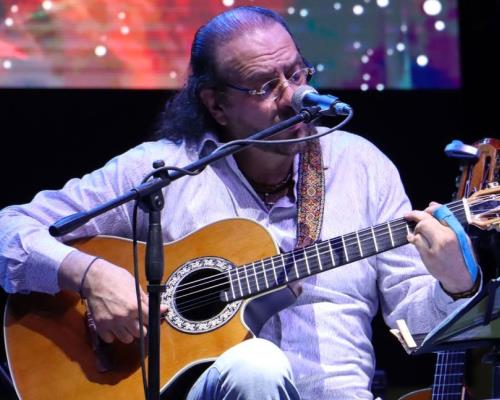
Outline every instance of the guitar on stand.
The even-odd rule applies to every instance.
[[[470,145],[466,145],[460,141],[455,140],[445,147],[445,152],[448,157],[457,158],[461,160],[460,170],[461,174],[457,179],[457,190],[453,196],[455,200],[470,196],[476,192],[497,185],[500,177],[500,139],[485,138]],[[437,352],[437,357],[433,384],[431,388],[412,392],[400,398],[400,400],[464,400],[468,398],[464,376],[466,356],[466,350],[450,350]],[[488,248],[498,252],[500,246],[491,244],[492,240],[498,240],[498,234],[492,234],[488,232],[486,237],[482,238],[483,231],[471,234],[472,242],[479,248],[481,243],[487,242]],[[496,257],[496,267],[495,276],[499,275],[499,267],[500,257]],[[484,276],[489,277],[491,272],[483,272]]]
[[[451,157],[455,157],[460,158],[462,162],[461,169],[461,176],[458,181],[455,198],[467,197],[480,190],[490,187],[499,181],[500,173],[500,139],[489,138],[485,138],[469,146],[457,141],[450,143],[447,147],[447,154]],[[477,230],[469,229],[468,233],[472,240],[482,266],[484,282],[495,277],[500,276],[500,234],[496,233],[487,233]],[[476,154],[471,154],[471,148],[476,149]]]
[[[467,196],[483,188],[490,187],[497,181],[500,176],[500,140],[495,138],[485,138],[473,144],[477,151],[477,156],[475,162],[463,163],[461,167],[462,172],[460,180],[457,186],[457,196]],[[500,233],[494,232],[486,234],[478,230],[470,229],[469,234],[476,250],[483,273],[483,283],[500,276]],[[483,356],[482,360],[475,360],[479,367],[482,364],[492,364],[494,369],[498,367],[500,356],[500,346],[496,345],[488,353]],[[495,371],[493,371],[493,386],[495,386]]]

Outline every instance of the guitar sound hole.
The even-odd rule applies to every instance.
[[[217,270],[209,268],[206,268],[192,272],[187,276],[178,284],[174,299],[176,306],[177,312],[185,319],[197,322],[209,319],[217,315],[224,309],[227,304],[219,300],[219,296],[220,292],[229,289],[229,284],[224,274]]]

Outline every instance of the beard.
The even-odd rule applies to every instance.
[[[286,131],[277,134],[267,140],[270,144],[262,145],[258,144],[254,146],[263,152],[289,156],[297,154],[303,151],[307,145],[307,141],[286,144],[286,143],[271,144],[274,139],[275,140],[281,140],[303,138],[310,136],[317,133],[315,125],[311,123],[303,124],[299,129],[288,132]]]

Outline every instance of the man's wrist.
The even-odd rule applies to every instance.
[[[475,281],[473,286],[469,290],[458,292],[451,292],[445,289],[441,282],[440,281],[440,285],[444,292],[454,300],[456,300],[464,298],[469,298],[476,294],[478,291],[480,286],[481,280],[481,276],[482,275],[478,274]]]
[[[94,260],[95,256],[87,254],[75,249],[75,251],[73,251],[66,256],[59,267],[58,274],[58,282],[60,290],[69,290],[79,293],[84,274],[90,262]]]
[[[85,269],[82,276],[80,283],[78,293],[79,291],[80,296],[83,300],[87,298],[86,289],[86,287],[84,291],[84,283],[85,285],[87,275],[92,266],[102,257],[96,256],[90,262]]]

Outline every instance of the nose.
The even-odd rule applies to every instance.
[[[280,108],[284,107],[288,108],[292,108],[291,104],[292,104],[291,100],[294,92],[296,88],[295,86],[290,84],[288,81],[284,81],[282,84],[281,88],[281,92],[279,96],[276,100]]]

